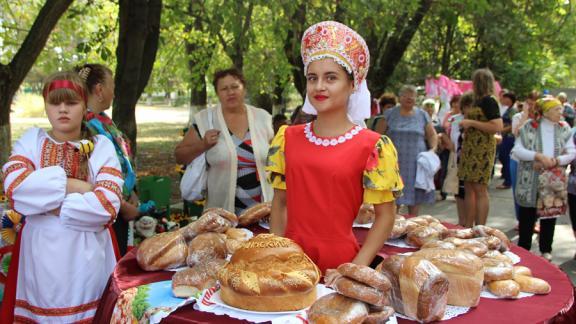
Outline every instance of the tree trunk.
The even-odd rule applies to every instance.
[[[306,93],[306,79],[303,70],[303,62],[300,53],[300,38],[304,31],[306,16],[306,1],[303,1],[298,7],[290,19],[292,26],[288,31],[284,44],[284,51],[287,58],[292,67],[293,82],[303,101]]]
[[[199,44],[195,42],[186,41],[186,45],[185,47],[188,60],[188,66],[190,74],[190,107],[204,107],[207,105],[206,74],[210,61],[206,56],[211,57],[211,53],[214,47],[212,42],[208,48],[206,48],[205,44]],[[201,10],[191,1],[188,6],[187,12],[190,18],[195,20],[193,23],[186,23],[185,30],[188,34],[194,30],[199,31],[204,31]]]
[[[130,139],[133,153],[136,154],[137,148],[136,138],[137,134],[137,128],[135,116],[135,108],[138,100],[148,82],[156,56],[158,46],[162,0],[120,0],[119,5],[119,40],[116,52],[117,58],[117,65],[115,77],[115,95],[113,115],[113,119],[120,129]]]
[[[381,93],[387,86],[390,79],[394,72],[395,68],[402,58],[412,39],[419,27],[423,19],[435,0],[420,0],[419,6],[412,16],[407,19],[402,14],[396,24],[396,29],[387,42],[381,55],[377,60],[377,64],[371,74],[371,86],[373,93]]]
[[[441,73],[445,75],[451,75],[450,70],[450,62],[451,56],[452,50],[451,52],[452,47],[455,30],[456,25],[451,22],[446,25],[446,34],[443,47],[441,63]]]
[[[271,95],[264,93],[263,94],[259,93],[252,96],[251,96],[253,100],[253,105],[259,108],[261,108],[272,114],[273,104],[273,100]]]
[[[191,78],[191,90],[190,105],[193,107],[203,107],[207,105],[207,92],[206,87],[205,74],[202,74]],[[189,67],[191,62],[189,61]]]
[[[6,162],[11,152],[11,137],[10,116],[11,104],[15,94],[47,42],[48,38],[58,21],[74,0],[47,0],[39,12],[23,43],[14,57],[8,65],[0,64],[0,167]]]

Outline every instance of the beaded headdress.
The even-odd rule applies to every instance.
[[[305,67],[304,71],[306,72],[309,64],[316,60],[327,58],[331,58],[344,67],[348,73],[352,74],[354,78],[354,89],[358,90],[362,82],[366,77],[369,67],[370,56],[368,48],[363,38],[357,33],[346,25],[333,21],[323,21],[308,28],[304,33],[301,44],[301,54]]]
[[[304,73],[306,73],[310,63],[316,60],[327,58],[331,58],[343,67],[349,73],[353,75],[354,81],[354,91],[348,101],[348,115],[350,120],[355,123],[364,126],[364,119],[370,118],[370,112],[371,100],[369,91],[366,82],[366,78],[369,68],[370,57],[369,50],[363,38],[357,33],[346,25],[333,21],[324,21],[311,26],[304,32],[301,44],[301,54],[304,65]],[[317,112],[310,102],[307,96],[302,109],[305,113],[317,115]]]

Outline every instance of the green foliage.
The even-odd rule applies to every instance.
[[[56,71],[69,69],[74,66],[86,62],[96,62],[103,63],[114,69],[116,60],[114,53],[116,47],[118,7],[115,3],[107,0],[80,0],[74,2],[68,11],[57,24],[47,43],[28,76],[26,82],[39,82],[48,75]],[[17,1],[3,1],[0,5],[0,22],[2,26],[0,30],[0,64],[8,64],[23,41],[44,2],[39,0]]]
[[[299,55],[300,32],[318,21],[335,19],[347,24],[364,36],[370,48],[373,67],[382,62],[381,53],[393,34],[404,27],[401,23],[415,11],[421,0],[351,0],[347,1],[263,0],[237,1],[215,0],[163,0],[160,45],[151,78],[146,89],[147,93],[177,92],[188,97],[192,89],[206,88],[209,103],[218,102],[210,82],[213,72],[242,61],[249,88],[249,100],[254,103],[264,97],[292,107],[301,102],[294,85],[294,74],[302,73],[300,64],[290,64],[288,53]],[[576,23],[573,1],[555,0],[520,1],[516,0],[443,0],[435,1],[394,72],[387,90],[396,90],[403,83],[423,84],[427,75],[442,73],[456,79],[469,79],[473,70],[480,67],[490,67],[503,86],[523,94],[534,88],[543,88],[576,86],[576,44],[573,40]],[[115,52],[118,32],[118,3],[110,0],[77,0],[57,26],[27,79],[28,85],[33,85],[38,92],[38,83],[48,74],[85,62],[101,62],[114,69],[116,64]],[[18,49],[43,3],[39,0],[0,2],[0,64],[7,64]],[[306,17],[303,27],[293,20],[294,12],[305,7]],[[377,86],[378,80],[369,73],[370,86]],[[289,31],[297,31],[292,39],[288,39]]]
[[[576,86],[576,78],[569,73],[574,67],[574,61],[567,58],[574,57],[574,44],[569,39],[576,27],[576,22],[570,2],[558,0],[521,1],[509,0],[498,1],[494,0],[446,0],[441,7],[436,5],[425,19],[402,62],[395,79],[402,82],[406,74],[413,77],[412,82],[422,83],[427,74],[443,73],[455,79],[469,79],[472,72],[479,67],[489,67],[504,87],[511,89],[522,95],[527,93],[531,90],[561,86]],[[442,56],[446,51],[447,55],[446,66],[442,66]]]
[[[146,300],[148,296],[149,286],[147,285],[142,285],[144,286],[139,286],[138,289],[137,293],[132,303],[132,311],[134,318],[141,319],[143,316],[145,312],[150,306],[150,305]]]

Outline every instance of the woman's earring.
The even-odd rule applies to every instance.
[[[101,95],[99,95],[98,98],[98,102],[103,102],[103,99]]]

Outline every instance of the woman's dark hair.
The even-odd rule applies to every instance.
[[[74,70],[80,77],[85,83],[89,93],[91,94],[94,88],[98,83],[102,84],[106,81],[106,76],[112,76],[113,74],[111,70],[107,67],[101,64],[90,64],[88,63],[83,65],[75,67]]]
[[[292,123],[294,123],[299,114],[301,109],[302,109],[302,105],[298,105],[293,111],[290,117],[291,124]]]
[[[215,90],[216,92],[217,90],[217,84],[220,79],[225,77],[228,76],[232,76],[240,81],[245,88],[246,86],[246,82],[244,76],[240,70],[234,67],[231,68],[223,70],[219,70],[215,72],[213,77],[213,81],[212,83]]]
[[[534,101],[537,101],[540,97],[541,96],[540,92],[536,90],[532,90],[527,96],[526,99],[530,99]]]
[[[272,119],[273,123],[281,122],[286,121],[288,120],[286,116],[283,114],[275,114]]]
[[[508,98],[512,103],[513,106],[517,99],[515,93],[511,91],[508,91],[503,94],[502,93],[502,97]]]
[[[385,93],[381,95],[378,102],[380,107],[385,107],[383,106],[390,105],[395,106],[397,103],[397,99],[394,93]]]
[[[471,107],[474,105],[475,97],[474,93],[471,91],[466,91],[460,98],[460,108],[462,109],[466,108]]]
[[[450,101],[450,105],[451,105],[456,102],[460,103],[458,102],[460,102],[461,95],[455,94],[457,95],[452,96],[451,100]]]

